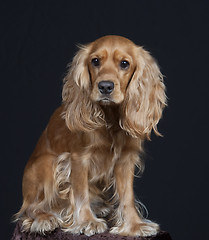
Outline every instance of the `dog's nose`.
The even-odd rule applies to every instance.
[[[103,81],[99,82],[98,86],[100,93],[105,94],[109,94],[113,91],[114,87],[114,83],[110,81]]]

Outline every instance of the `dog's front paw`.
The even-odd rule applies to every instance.
[[[110,233],[115,234],[117,234],[127,236],[139,236],[143,237],[152,236],[157,234],[159,230],[159,225],[150,221],[145,222],[137,223],[133,224],[129,223],[125,223],[120,226],[111,228]]]
[[[22,225],[22,231],[38,232],[39,233],[44,235],[46,232],[50,232],[57,228],[61,225],[62,221],[58,218],[51,214],[44,213],[40,213],[34,218],[36,219],[26,218],[24,219]]]
[[[65,230],[68,231],[72,233],[73,234],[82,234],[82,233],[88,236],[95,235],[93,234],[101,233],[107,230],[107,226],[106,222],[102,219],[95,218],[88,221],[82,222],[84,223],[75,224],[75,223],[68,229]]]

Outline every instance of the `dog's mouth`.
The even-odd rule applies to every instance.
[[[114,102],[111,98],[107,97],[102,97],[99,101],[100,104],[103,105],[107,105],[114,104]]]

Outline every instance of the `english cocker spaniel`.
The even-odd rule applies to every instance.
[[[162,115],[162,111],[166,103],[165,88],[162,75],[157,64],[151,55],[141,47],[136,45],[131,41],[123,37],[117,36],[105,36],[89,44],[81,46],[74,58],[64,81],[62,97],[64,102],[53,114],[25,168],[23,179],[23,204],[20,210],[16,215],[16,220],[22,220],[22,230],[44,234],[60,227],[65,231],[77,234],[91,235],[104,232],[109,228],[111,233],[132,236],[146,236],[155,235],[160,228],[157,224],[143,218],[136,206],[134,197],[133,184],[135,166],[142,170],[143,166],[140,157],[144,140],[149,139],[152,130],[160,136],[156,126]]]

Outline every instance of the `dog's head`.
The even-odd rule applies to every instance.
[[[85,46],[82,46],[74,58],[64,82],[63,93],[63,101],[66,107],[65,117],[67,125],[71,131],[80,130],[86,131],[101,127],[105,124],[104,115],[101,106],[106,106],[117,105],[120,109],[120,124],[121,128],[134,137],[145,136],[149,137],[152,128],[159,135],[156,126],[162,114],[162,111],[166,103],[165,88],[162,75],[155,61],[147,51],[136,45],[131,41],[123,37],[117,36],[105,36]]]

